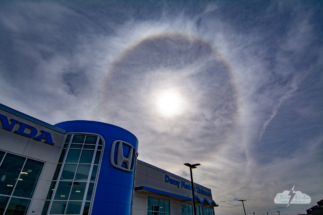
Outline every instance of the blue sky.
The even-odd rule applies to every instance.
[[[211,188],[214,200],[221,206],[215,210],[216,214],[241,214],[242,206],[236,199],[247,199],[246,206],[247,214],[271,214],[280,209],[282,215],[302,213],[323,198],[323,133],[322,20],[322,1],[257,1],[210,1],[200,2],[142,1],[108,2],[98,1],[20,2],[0,2],[0,102],[6,105],[47,122],[54,124],[62,121],[81,119],[101,121],[121,126],[135,134],[139,140],[139,159],[188,178],[188,170],[182,164],[186,162],[201,162],[201,166],[193,172],[195,181]],[[295,184],[295,189],[307,194],[313,199],[310,205],[274,205],[275,194],[291,189]],[[158,107],[159,98],[166,92],[177,95],[179,107],[175,115],[167,116]]]

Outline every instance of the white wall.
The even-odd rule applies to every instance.
[[[14,133],[18,129],[20,125],[17,123],[12,131],[4,130],[1,121],[0,123],[0,150],[6,151],[11,153],[25,157],[35,159],[44,162],[44,165],[33,195],[33,198],[30,204],[29,209],[27,214],[40,215],[42,211],[43,207],[51,182],[54,173],[61,153],[62,147],[64,143],[65,135],[63,134],[43,126],[27,120],[2,110],[0,110],[0,114],[7,116],[10,124],[10,118],[12,118],[18,121],[34,127],[38,130],[38,136],[40,133],[40,129],[51,133],[52,138],[55,145],[46,144],[43,140],[39,141]],[[34,213],[30,212],[34,209],[35,211]]]

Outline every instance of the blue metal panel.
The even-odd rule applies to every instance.
[[[113,167],[110,162],[110,155],[112,143],[116,140],[120,140],[128,143],[135,148],[136,153],[138,149],[138,140],[132,133],[122,128],[112,125],[100,122],[86,121],[70,121],[57,124],[56,126],[64,129],[68,132],[77,132],[92,133],[100,135],[104,138],[105,144],[105,148],[102,161],[93,207],[92,211],[92,215],[103,215],[107,214],[120,215],[131,215],[131,208],[133,189],[134,171],[128,172]]]

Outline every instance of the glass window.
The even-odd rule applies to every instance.
[[[92,174],[91,175],[91,180],[90,178],[91,182],[94,182],[95,181],[97,172],[98,166],[93,166]]]
[[[74,177],[75,172],[76,168],[77,165],[71,164],[65,164],[63,171],[61,175],[61,178],[59,179],[64,180],[73,179]]]
[[[61,164],[58,164],[53,177],[53,180],[57,180],[61,167]]]
[[[193,209],[191,204],[182,203],[182,215],[192,215],[193,213]]]
[[[51,199],[53,192],[56,184],[55,180],[53,183],[52,181],[47,197],[47,199]]]
[[[85,180],[85,182],[88,178],[89,173],[90,169],[91,166],[89,165],[79,165],[76,173],[75,180]]]
[[[190,204],[188,204],[188,214],[193,214],[192,207],[192,205]]]
[[[86,202],[84,206],[83,215],[88,215],[89,214],[90,202]]]
[[[200,213],[200,215],[204,215],[203,212],[203,207],[201,206],[199,207]]]
[[[100,159],[101,152],[99,151],[97,151],[94,164],[98,164]]]
[[[0,153],[0,161],[2,156],[4,158],[0,167],[0,194],[3,194],[0,197],[0,214],[11,215],[25,215],[28,209],[30,201],[37,183],[40,174],[43,166],[42,162],[37,161],[8,153],[4,154],[1,150]],[[22,197],[25,199],[15,197]]]
[[[96,136],[87,136],[86,139],[85,144],[96,144],[97,138]]]
[[[25,215],[27,212],[30,201],[31,200],[15,198],[11,198],[5,214],[8,215]]]
[[[72,200],[83,200],[84,194],[85,192],[86,182],[74,182],[73,185],[72,191],[69,199]]]
[[[68,155],[66,159],[66,163],[78,163],[79,158],[81,151],[82,150],[69,150],[69,151]]]
[[[72,135],[68,135],[65,141],[65,143],[69,143],[71,136]]]
[[[170,211],[169,207],[170,209],[169,204],[169,200],[165,200],[165,212],[169,212]]]
[[[90,201],[92,197],[94,185],[94,183],[90,183],[87,194],[86,200],[89,200]]]
[[[82,148],[82,145],[80,144],[71,144],[71,148]]]
[[[7,195],[11,195],[12,192],[21,170],[25,161],[25,158],[7,153],[2,164],[0,168],[0,194]]]
[[[3,214],[9,199],[9,197],[1,196],[0,197],[0,214]]]
[[[63,162],[66,151],[66,149],[63,149],[61,155],[59,159],[59,163]]]
[[[69,195],[72,183],[73,182],[59,182],[55,196],[55,200],[67,200]]]
[[[75,143],[83,143],[84,141],[85,136],[83,135],[74,135],[73,140],[72,142]]]
[[[54,201],[52,204],[50,212],[50,214],[64,214],[64,213],[67,203],[66,201]]]
[[[149,211],[153,211],[153,197],[148,197],[148,206],[147,210]]]
[[[43,210],[41,215],[46,215],[47,213],[50,202],[51,201],[46,201],[44,205]]]
[[[86,215],[91,214],[91,202],[97,181],[97,177],[99,170],[99,164],[101,152],[97,152],[98,144],[101,144],[101,148],[103,148],[103,142],[99,137],[94,135],[73,134],[69,137],[73,140],[67,143],[66,150],[63,152],[67,158],[62,159],[62,164],[58,165],[48,195],[49,203],[48,208],[49,214],[81,214]],[[57,187],[55,190],[55,182]],[[47,207],[45,203],[44,208]],[[168,215],[167,213],[162,215]]]
[[[160,205],[159,210],[159,212],[164,212],[165,210],[165,200],[164,199],[160,199],[159,207]]]
[[[148,197],[148,206],[147,215],[159,215],[157,214],[164,215],[169,215],[169,200],[162,199],[154,197]]]
[[[92,150],[83,150],[80,160],[80,163],[92,163],[92,160],[94,151]]]
[[[67,209],[65,214],[80,214],[82,202],[69,202],[68,205]]]
[[[38,161],[28,159],[21,173],[13,195],[16,196],[27,198],[31,198],[36,185],[43,166],[43,163]]]
[[[95,145],[84,145],[84,147],[82,148],[87,149],[95,149]]]
[[[64,144],[64,148],[68,148],[68,145],[70,144]]]

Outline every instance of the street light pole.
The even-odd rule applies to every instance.
[[[196,211],[195,200],[194,185],[193,178],[192,169],[197,168],[195,167],[200,165],[199,163],[195,164],[193,164],[185,163],[184,165],[189,167],[190,169],[191,185],[192,189],[193,203],[193,214],[196,215]]]
[[[245,215],[246,215],[246,213],[244,205],[244,201],[248,201],[246,200],[237,200],[239,201],[243,202],[242,203]]]

